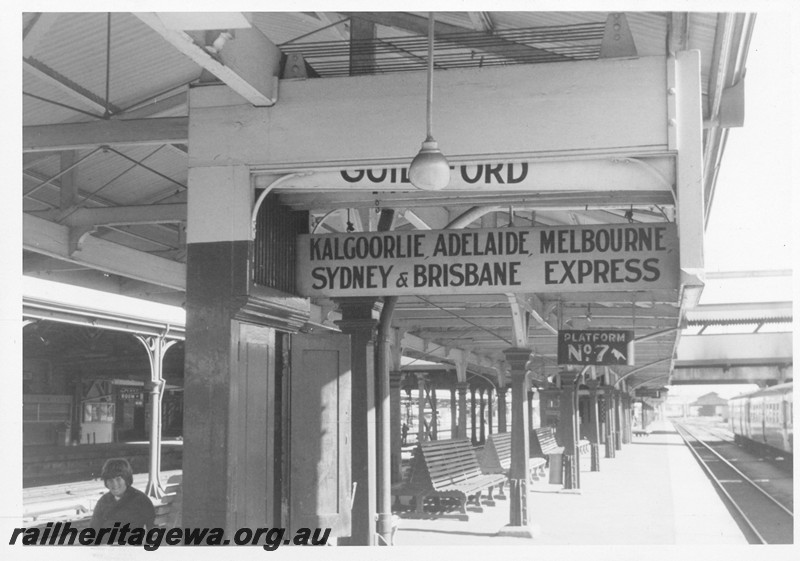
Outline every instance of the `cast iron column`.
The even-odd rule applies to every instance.
[[[587,380],[586,383],[589,389],[589,412],[590,416],[589,425],[589,434],[587,435],[591,443],[591,472],[600,471],[599,450],[600,435],[599,428],[598,400],[597,389],[600,383],[595,380]]]
[[[425,431],[424,412],[425,393],[426,383],[424,374],[416,374],[418,382],[418,443],[421,443],[427,440]]]
[[[528,387],[525,398],[525,405],[527,409],[527,414],[529,431],[533,431],[534,427],[533,410],[533,401],[534,393],[532,388]]]
[[[509,505],[510,509],[509,524],[501,533],[516,533],[531,537],[529,522],[528,501],[529,496],[527,483],[529,474],[528,464],[529,448],[528,410],[526,406],[529,383],[526,376],[527,366],[531,353],[531,349],[519,348],[509,348],[504,351],[507,362],[510,366],[511,387],[512,391],[511,447],[511,459],[509,477]]]
[[[577,377],[575,373],[567,372],[562,372],[561,377],[560,412],[562,417],[559,424],[561,444],[564,448],[563,461],[565,476],[564,483],[564,489],[579,489],[580,487],[576,427],[577,423],[576,419],[577,413],[575,405]]]
[[[455,387],[451,387],[450,390],[450,439],[454,439],[457,438],[457,404],[456,391]]]
[[[607,385],[602,387],[603,391],[603,403],[605,415],[605,458],[614,458],[616,448],[615,443],[614,428],[615,424],[614,417],[613,392],[614,392],[613,386]]]
[[[479,395],[479,428],[480,426],[479,443],[484,444],[486,439],[486,435],[485,402],[485,389],[483,388],[478,389]]]
[[[467,439],[467,406],[466,402],[467,392],[469,387],[468,383],[464,382],[462,383],[458,383],[456,387],[458,395],[458,434],[457,438],[462,439]]]
[[[438,440],[438,427],[439,423],[438,416],[438,406],[436,394],[436,388],[433,381],[431,382],[430,395],[431,419],[430,432],[432,440]]]
[[[614,398],[614,408],[615,430],[615,450],[622,450],[622,406],[621,393],[615,389],[613,392]]]
[[[622,394],[623,400],[623,404],[625,413],[624,418],[624,429],[623,434],[624,438],[623,442],[628,445],[632,440],[632,415],[631,396],[627,393]]]
[[[402,426],[401,395],[402,371],[396,370],[390,372],[390,392],[391,436],[391,480],[393,484],[401,481],[402,450],[401,441],[401,424]]]
[[[487,391],[488,420],[488,433],[489,435],[493,434],[493,416],[494,412],[493,407],[493,393],[491,387]]]
[[[470,404],[471,420],[471,441],[473,446],[477,444],[477,438],[476,415],[476,388],[472,386],[471,391],[471,400]]]
[[[163,358],[167,350],[177,342],[176,340],[166,340],[164,336],[150,336],[134,335],[147,350],[151,371],[150,390],[151,394],[150,399],[151,410],[150,421],[150,441],[149,445],[150,457],[148,476],[148,482],[144,493],[154,499],[159,499],[165,494],[159,479],[161,466],[162,404],[164,390],[166,383],[163,377]]]
[[[351,387],[352,441],[351,445],[352,471],[352,482],[355,488],[355,494],[352,500],[352,531],[347,543],[351,545],[373,545],[376,528],[375,519],[377,511],[376,485],[375,383],[374,376],[375,370],[374,355],[368,352],[368,345],[375,342],[378,317],[374,298],[349,298],[337,301],[342,314],[342,319],[336,322],[343,333],[350,335],[351,367]]]
[[[503,433],[507,432],[507,422],[506,415],[507,407],[506,400],[507,386],[499,386],[497,389],[498,411],[498,432]]]

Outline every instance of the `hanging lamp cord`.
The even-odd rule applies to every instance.
[[[433,140],[432,129],[432,110],[433,88],[434,53],[434,12],[429,12],[428,31],[428,60],[427,83],[427,99],[426,110],[427,132],[427,140]]]

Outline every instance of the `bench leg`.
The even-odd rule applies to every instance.
[[[493,494],[493,492],[494,486],[490,486],[487,491],[487,498],[483,501],[485,505],[491,506],[495,506],[495,500]]]
[[[423,494],[415,495],[415,499],[416,503],[415,508],[415,513],[420,517],[424,515],[424,501],[427,495]]]
[[[497,500],[506,500],[507,498],[504,491],[505,483],[505,481],[500,483],[498,487],[498,491]]]
[[[469,521],[469,516],[466,509],[466,504],[469,498],[465,493],[463,496],[458,497],[459,505],[459,513],[458,518],[463,521]]]
[[[478,491],[474,496],[474,501],[478,512],[483,512],[483,508],[481,500],[482,491]]]
[[[532,481],[538,481],[546,475],[546,471],[545,467],[546,465],[543,461],[542,463],[538,463],[530,469],[530,475],[529,479]]]

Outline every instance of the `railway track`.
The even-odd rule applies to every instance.
[[[793,472],[793,460],[792,455],[765,447],[759,447],[742,442],[737,444],[733,433],[726,427],[715,424],[696,424],[692,422],[683,422],[692,427],[695,433],[699,432],[702,439],[707,442],[715,443],[716,449],[739,447],[740,454],[732,454],[733,457],[743,455],[759,461],[767,462],[781,470],[788,473],[790,477]]]
[[[741,452],[735,445],[723,441],[723,446],[713,446],[707,441],[711,432],[711,437],[719,441],[719,437],[713,435],[716,431],[707,431],[705,436],[701,434],[701,428],[673,421],[674,426],[726,501],[737,522],[750,543],[759,544],[793,544],[793,506],[790,493],[781,492],[770,484],[769,470],[765,470],[764,463],[743,460]],[[793,485],[789,479],[789,489]]]

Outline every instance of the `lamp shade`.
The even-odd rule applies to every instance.
[[[409,179],[411,183],[419,189],[428,190],[441,190],[449,184],[450,176],[450,167],[448,161],[439,149],[436,141],[429,136],[422,144],[421,150],[412,161],[409,170]]]

